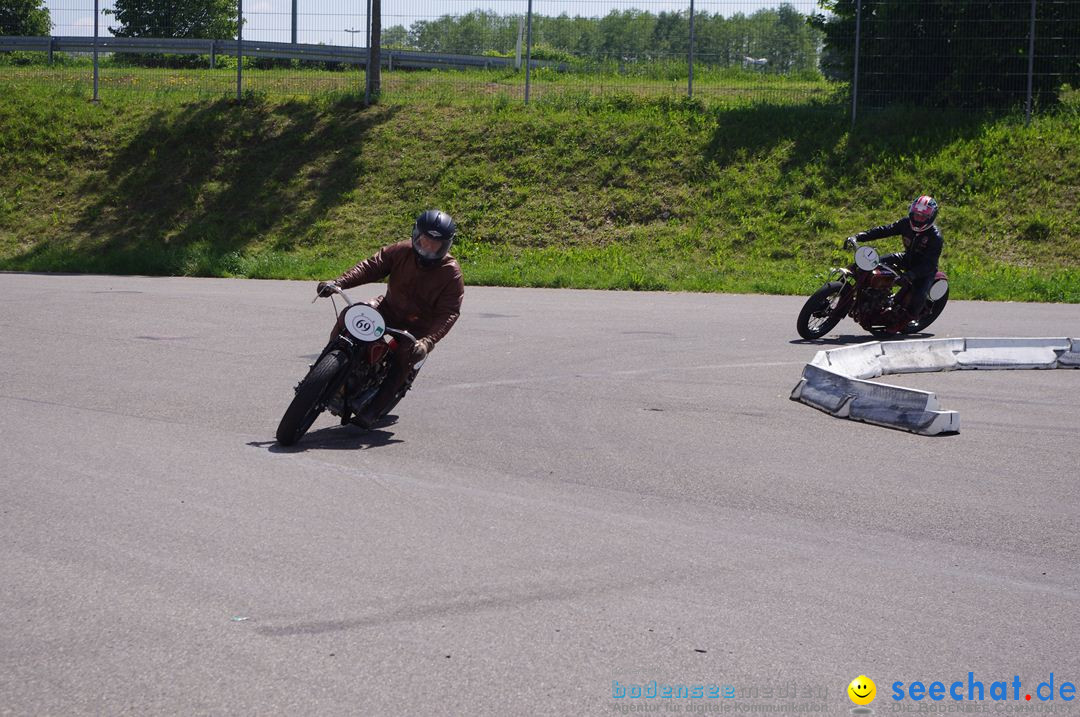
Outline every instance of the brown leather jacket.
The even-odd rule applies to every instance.
[[[464,285],[460,265],[448,254],[437,267],[425,268],[420,266],[409,239],[381,248],[374,256],[359,263],[335,281],[341,288],[346,289],[387,278],[387,292],[375,302],[391,327],[409,329],[418,339],[427,338],[434,343],[446,335],[459,317],[464,293]]]

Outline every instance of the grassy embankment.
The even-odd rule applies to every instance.
[[[864,114],[853,133],[842,103],[754,104],[703,85],[704,102],[624,94],[592,99],[580,91],[548,92],[527,108],[499,93],[491,97],[448,89],[411,98],[407,91],[365,110],[353,95],[294,100],[252,95],[241,105],[227,99],[194,99],[167,92],[105,93],[99,105],[89,104],[85,83],[68,90],[5,70],[0,83],[0,269],[297,278],[330,277],[384,243],[404,237],[417,210],[436,205],[453,213],[461,226],[458,254],[470,284],[803,293],[817,285],[821,271],[848,258],[838,247],[849,233],[901,217],[911,196],[930,191],[944,203],[940,223],[947,237],[942,267],[951,275],[954,297],[1080,302],[1080,125],[1076,102],[1037,117],[1027,129],[1019,119],[898,112]],[[126,71],[136,85],[173,75]],[[878,243],[886,252],[899,246],[895,240]]]

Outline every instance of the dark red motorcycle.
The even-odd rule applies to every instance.
[[[330,289],[345,300],[347,306],[338,314],[338,320],[332,337],[303,380],[296,386],[294,398],[285,412],[276,431],[277,442],[283,446],[290,446],[300,439],[324,410],[340,418],[342,425],[349,423],[374,398],[382,384],[396,368],[392,355],[399,341],[411,346],[416,340],[409,332],[389,327],[377,309],[364,302],[352,302],[344,291],[332,284]],[[380,415],[384,416],[405,396],[426,358],[415,363],[404,383]]]
[[[937,271],[920,315],[913,320],[900,313],[908,286],[899,281],[900,274],[895,267],[881,261],[876,250],[869,246],[858,246],[855,251],[855,264],[850,267],[833,269],[827,282],[807,299],[797,319],[797,331],[802,338],[810,340],[821,338],[846,316],[850,316],[861,326],[875,336],[879,337],[920,332],[934,322],[944,309],[949,297],[948,278],[942,271]]]

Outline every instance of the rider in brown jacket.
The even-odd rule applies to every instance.
[[[342,290],[387,278],[387,292],[373,302],[390,326],[407,330],[418,338],[410,347],[399,341],[395,356],[395,367],[373,399],[354,421],[369,429],[405,382],[416,364],[422,361],[438,341],[446,335],[459,317],[464,291],[461,267],[449,253],[457,227],[450,215],[438,210],[428,210],[419,215],[414,224],[411,241],[405,240],[382,248],[373,256],[359,263],[332,282],[319,282],[319,295],[326,296],[333,292],[326,286],[333,282]]]

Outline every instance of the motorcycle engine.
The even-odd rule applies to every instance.
[[[346,391],[348,406],[354,414],[359,413],[366,404],[374,397],[390,370],[390,360],[388,355],[383,354],[380,361],[374,365],[361,364],[355,370],[353,374],[348,377],[346,384]]]
[[[862,323],[864,320],[873,319],[882,315],[887,309],[892,301],[892,296],[890,291],[877,289],[864,289],[861,293],[860,302],[856,305],[857,315],[853,317],[857,322]]]

